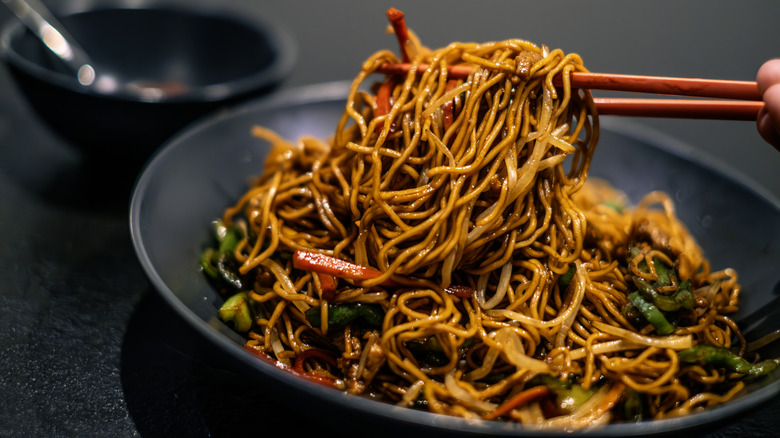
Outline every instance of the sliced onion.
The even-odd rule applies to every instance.
[[[272,349],[277,360],[287,365],[291,365],[289,359],[282,356],[280,358],[280,353],[284,352],[285,350],[284,346],[281,341],[280,337],[276,328],[273,328],[270,332],[269,336],[270,338],[269,342]]]
[[[540,171],[553,167],[563,162],[567,157],[564,155],[555,155],[541,161],[537,170]]]
[[[577,281],[577,286],[571,294],[572,296],[569,303],[563,311],[555,318],[547,321],[534,318],[517,312],[504,309],[492,309],[485,312],[492,317],[501,317],[539,328],[546,329],[552,328],[561,325],[566,320],[571,317],[572,312],[576,314],[579,310],[586,289],[584,281]],[[584,270],[584,268],[580,263],[575,262],[578,278],[583,278],[587,275]]]
[[[503,351],[505,359],[510,363],[514,365],[519,369],[526,369],[538,373],[549,373],[550,369],[546,362],[528,356],[525,352],[520,336],[511,327],[505,327],[498,330],[495,338],[497,342],[503,346]]]
[[[517,417],[524,426],[529,425],[542,425],[546,420],[543,411],[538,403],[530,403],[513,410],[513,417]]]
[[[485,273],[479,276],[477,280],[477,287],[475,291],[475,298],[480,306],[480,307],[484,307],[486,300],[485,296],[487,287],[487,282],[489,274]]]
[[[494,403],[486,402],[475,397],[458,383],[452,372],[445,375],[445,387],[451,395],[455,397],[459,403],[464,405],[472,409],[485,413],[493,410],[498,406]]]
[[[772,331],[768,334],[761,337],[749,343],[746,350],[748,352],[752,352],[765,346],[775,341],[780,338],[780,329]]]
[[[476,240],[478,238],[484,233],[487,228],[485,225],[479,225],[475,227],[467,234],[467,239],[466,243],[469,244]]]
[[[442,264],[442,286],[446,288],[450,286],[452,279],[452,273],[456,264],[456,258],[459,252],[459,245],[456,245],[453,249],[445,258]]]
[[[292,295],[297,293],[293,283],[282,266],[272,259],[267,259],[262,262],[262,265],[269,269],[271,272],[277,279],[286,293]]]
[[[603,332],[625,339],[638,344],[661,348],[670,348],[676,350],[684,350],[693,346],[693,340],[692,335],[672,335],[657,337],[652,337],[640,334],[620,327],[614,326],[598,321],[592,321],[593,326]]]
[[[577,311],[568,312],[567,316],[562,323],[555,340],[555,346],[556,348],[564,346],[567,337],[574,320],[578,314],[579,302],[577,305]],[[580,269],[581,264],[576,266],[574,279],[576,282],[576,288],[584,290],[587,286],[588,275],[584,273],[584,269]]]
[[[271,271],[271,272],[281,284],[283,290],[289,295],[294,295],[298,293],[295,288],[295,287],[284,268],[275,261],[269,258],[260,263]],[[303,301],[299,300],[289,300],[300,311],[304,313],[312,307]],[[281,297],[288,300],[290,299],[286,296]]]
[[[398,403],[399,406],[412,407],[420,392],[425,383],[423,380],[418,380],[407,388],[402,398]]]
[[[609,341],[591,345],[589,349],[585,347],[579,348],[575,350],[571,350],[570,355],[571,360],[579,360],[587,356],[589,350],[594,354],[606,354],[614,352],[643,348],[646,346],[622,339],[619,340]]]
[[[498,305],[504,298],[509,287],[512,271],[512,266],[511,262],[507,262],[502,268],[498,284],[494,296],[485,302],[480,304],[483,309],[491,309]],[[483,297],[484,299],[484,292]]]
[[[596,393],[583,403],[580,407],[570,414],[554,418],[543,424],[543,427],[561,429],[565,431],[573,431],[597,427],[608,423],[611,418],[611,411],[618,402],[625,390],[625,386],[622,382],[618,382],[611,385],[603,385]]]
[[[433,142],[437,149],[443,154],[447,157],[449,167],[454,168],[457,166],[457,163],[449,148],[435,135],[428,129],[426,128],[425,132],[428,137],[428,141]]]
[[[450,101],[457,96],[466,91],[473,85],[470,81],[466,81],[459,86],[458,86],[447,92],[440,97],[435,101],[428,104],[425,110],[423,111],[422,116],[423,119],[428,118],[438,109],[443,106],[446,102]]]
[[[559,137],[554,135],[551,135],[546,138],[550,144],[556,147],[566,154],[574,153],[575,149],[574,146]]]
[[[484,358],[481,366],[471,371],[464,376],[467,380],[471,381],[478,380],[485,377],[491,372],[494,365],[498,357],[500,352],[498,348],[489,348]]]

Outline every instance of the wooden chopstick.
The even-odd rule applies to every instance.
[[[756,120],[758,112],[763,105],[755,81],[742,81],[711,79],[665,77],[580,72],[572,72],[569,77],[572,88],[670,95],[737,100],[731,101],[698,99],[694,100],[670,99],[642,99],[594,98],[598,110],[600,115],[616,115],[646,117],[690,118],[732,120]],[[407,74],[412,67],[409,63],[383,64],[378,71],[387,74]],[[467,78],[473,68],[465,65],[448,66],[448,76],[455,78]],[[421,73],[428,68],[428,64],[417,64],[417,71]],[[560,75],[554,79],[554,85],[561,86],[563,81]]]
[[[735,120],[756,121],[760,109],[765,105],[760,101],[724,100],[660,99],[605,98],[604,98],[593,98],[599,115],[612,115],[642,117]]]
[[[691,78],[629,75],[579,72],[571,72],[571,87],[595,90],[602,90],[686,96],[758,101],[762,99],[755,81],[743,81]],[[553,82],[556,86],[562,85],[562,79],[557,76]]]

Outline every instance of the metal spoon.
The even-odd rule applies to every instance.
[[[90,86],[95,82],[96,76],[94,64],[78,42],[69,34],[65,28],[54,16],[45,5],[38,0],[1,0],[53,53],[61,59],[63,63],[71,69],[81,85]]]
[[[154,102],[177,96],[188,91],[188,87],[184,84],[167,82],[133,81],[124,82],[103,68],[96,68],[94,63],[81,46],[40,0],[0,0],[66,65],[71,69],[80,84],[102,94],[128,94],[142,101]]]

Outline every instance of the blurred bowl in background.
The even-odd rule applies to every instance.
[[[89,0],[63,3],[59,9],[53,7],[53,12],[97,64],[115,73],[119,81],[154,84],[170,94],[141,96],[119,92],[105,94],[81,85],[75,76],[16,18],[5,24],[0,35],[0,55],[35,113],[55,132],[74,146],[85,151],[89,157],[129,159],[141,164],[158,145],[188,124],[210,112],[271,91],[289,74],[296,59],[296,46],[288,33],[262,15],[260,8],[242,9],[223,7],[219,2],[144,0],[130,2],[119,0]]]

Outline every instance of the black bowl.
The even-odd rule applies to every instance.
[[[16,19],[7,21],[0,37],[0,54],[36,114],[64,139],[94,156],[129,157],[145,160],[151,151],[184,126],[209,112],[270,91],[288,75],[295,60],[295,46],[288,33],[261,15],[260,8],[240,9],[219,6],[219,2],[144,0],[130,2],[119,0],[89,0],[76,2],[64,2],[53,12],[80,43],[96,64],[116,74],[119,80],[177,84],[185,91],[154,102],[130,94],[116,93],[108,95],[83,86],[42,43]]]
[[[611,424],[599,429],[569,433],[541,432],[516,423],[473,421],[403,408],[350,395],[300,379],[256,358],[241,348],[242,338],[218,320],[217,310],[223,300],[199,270],[199,254],[210,240],[210,223],[245,192],[252,177],[261,174],[269,144],[250,135],[254,124],[269,127],[292,142],[307,134],[327,139],[332,134],[343,110],[349,83],[337,83],[286,91],[192,126],[159,149],[144,169],[135,187],[130,210],[131,235],[141,264],[157,291],[192,327],[194,336],[202,336],[213,342],[250,377],[262,382],[266,400],[283,400],[293,407],[288,410],[291,421],[300,421],[301,415],[317,416],[339,428],[356,428],[374,436],[396,436],[400,433],[431,436],[629,436],[656,435],[695,430],[695,435],[775,398],[780,391],[780,368],[766,378],[749,384],[743,394],[728,403],[689,416],[631,424]],[[624,190],[634,203],[650,191],[663,190],[672,195],[677,205],[677,212],[704,249],[714,268],[736,268],[743,288],[741,308],[736,317],[749,340],[780,329],[780,200],[746,183],[739,176],[703,157],[692,155],[690,148],[666,137],[621,120],[602,118],[601,137],[590,172]],[[766,357],[780,357],[779,345],[763,352]],[[753,430],[761,430],[762,424],[752,424]]]

